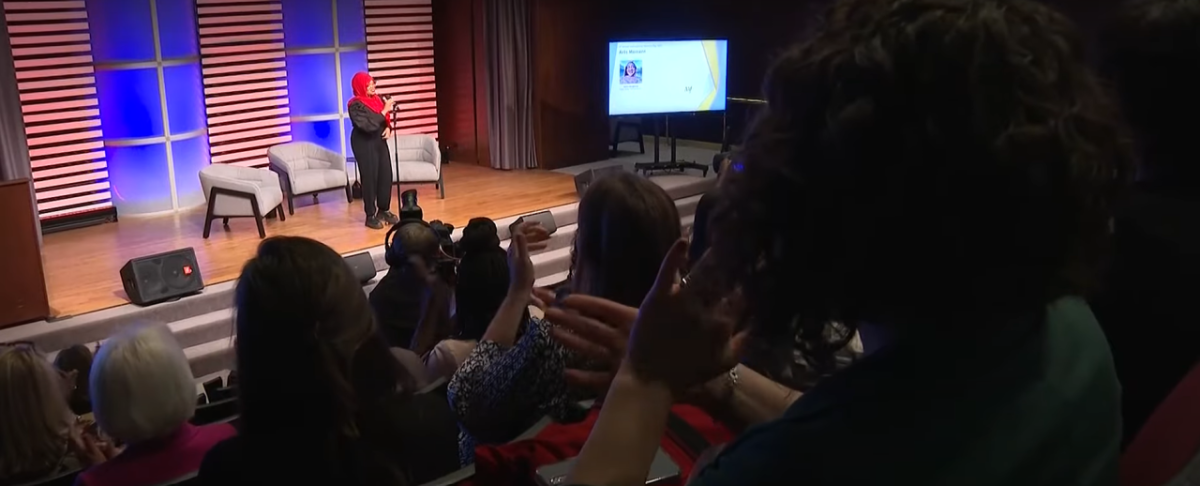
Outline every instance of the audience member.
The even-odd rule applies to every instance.
[[[565,350],[551,337],[549,322],[529,317],[530,294],[534,281],[534,269],[528,253],[541,248],[530,225],[523,225],[509,245],[509,282],[507,294],[476,347],[454,376],[449,386],[450,399],[464,430],[462,450],[464,460],[473,457],[474,441],[493,443],[511,440],[544,416],[565,420],[571,413],[575,402],[587,396],[569,392],[562,372],[567,366],[580,367],[583,362]],[[591,185],[579,204],[578,225],[572,256],[570,286],[575,291],[601,296],[629,305],[637,305],[653,283],[657,264],[680,234],[679,216],[674,202],[661,187],[631,172],[623,172],[601,179]]]
[[[58,475],[78,468],[89,460],[81,452],[78,442],[82,441],[82,424],[76,424],[76,417],[69,409],[60,377],[46,360],[28,343],[0,344],[0,484],[20,484]]]
[[[1200,146],[1195,143],[1193,119],[1200,106],[1200,0],[1153,0],[1132,2],[1122,9],[1103,37],[1107,71],[1114,82],[1136,137],[1140,163],[1137,183],[1118,212],[1115,222],[1114,255],[1105,286],[1091,301],[1112,348],[1123,397],[1122,408],[1125,442],[1131,441],[1148,417],[1200,358],[1200,326],[1190,300],[1200,293],[1200,194]]]
[[[713,156],[712,168],[718,179],[718,186],[714,187],[703,194],[696,207],[693,223],[689,249],[689,266],[694,265],[709,248],[711,218],[714,209],[721,201],[720,185],[731,164],[731,153],[719,153]]]
[[[80,415],[91,413],[92,407],[90,399],[88,381],[93,359],[93,352],[85,345],[77,344],[59,351],[54,360],[54,367],[70,381],[70,390],[68,402],[73,413]]]
[[[370,293],[369,300],[385,337],[391,346],[410,349],[420,356],[429,350],[412,348],[415,332],[426,319],[448,320],[451,290],[445,282],[437,278],[433,271],[440,251],[437,235],[428,225],[418,222],[402,222],[388,234],[392,236],[390,244],[391,249],[386,256],[389,269]]]
[[[496,225],[489,218],[473,218],[465,228],[459,243],[463,255],[458,265],[458,280],[455,289],[455,324],[450,330],[453,336],[435,336],[437,345],[424,357],[427,375],[434,381],[442,377],[450,379],[474,349],[505,298],[508,287],[509,275],[506,252],[501,247]]]
[[[186,357],[172,334],[165,327],[138,327],[108,339],[96,358],[90,377],[96,420],[103,432],[125,446],[125,450],[113,459],[84,471],[75,484],[83,486],[149,486],[168,482],[196,472],[206,452],[218,442],[236,434],[233,426],[223,423],[197,427],[188,423],[196,408],[196,384]]]
[[[1105,338],[1081,295],[1092,281],[1108,233],[1112,199],[1128,169],[1129,155],[1114,109],[1083,60],[1081,39],[1066,17],[1030,0],[840,0],[833,5],[813,38],[778,57],[763,86],[768,102],[746,138],[744,168],[724,192],[712,248],[697,270],[675,283],[687,262],[687,244],[677,243],[663,263],[656,285],[638,310],[586,296],[569,296],[561,304],[618,328],[633,322],[628,345],[608,348],[624,358],[597,421],[566,483],[643,485],[673,401],[707,382],[709,398],[757,428],[739,437],[689,479],[693,485],[832,484],[1115,485],[1120,434],[1119,387]],[[867,356],[798,395],[734,363],[742,322],[756,336],[799,343],[804,352],[831,351],[831,323],[859,331]],[[572,328],[585,319],[552,307],[547,319]]]
[[[321,243],[302,237],[276,237],[265,240],[243,270],[236,288],[236,351],[241,412],[241,433],[216,445],[205,458],[199,475],[206,484],[317,484],[366,485],[420,484],[458,469],[455,420],[443,397],[413,394],[412,378],[404,373],[380,333],[359,282],[341,256]]]

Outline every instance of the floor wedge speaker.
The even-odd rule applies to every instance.
[[[194,250],[189,248],[136,258],[130,260],[121,268],[120,273],[124,289],[131,302],[138,305],[151,305],[201,291],[205,287]]]

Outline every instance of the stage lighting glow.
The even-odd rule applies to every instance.
[[[284,35],[284,41],[289,49],[300,48],[315,48],[330,47],[334,46],[333,35],[333,24],[331,17],[331,8],[329,0],[287,0],[282,2]]]
[[[340,135],[337,126],[338,120],[323,120],[321,121],[293,121],[291,126],[292,128],[292,136],[294,141],[303,141],[315,143],[334,152],[341,153],[341,143],[338,139]]]
[[[167,59],[193,57],[198,56],[199,51],[196,34],[193,0],[155,0],[159,26],[159,38],[162,58]]]
[[[341,85],[342,88],[341,99],[347,101],[354,96],[351,80],[356,72],[368,71],[367,55],[365,49],[356,51],[340,52],[340,58],[341,74],[342,78]]]
[[[89,20],[89,28],[94,62],[105,63],[151,61],[155,60],[153,29],[148,2],[130,2],[98,1],[92,0],[86,2]]]
[[[179,209],[203,205],[206,200],[199,179],[199,173],[202,168],[209,165],[209,149],[207,135],[202,135],[197,137],[178,140],[172,140],[171,145],[175,176],[175,184]]]
[[[106,140],[134,138],[159,137],[164,136],[161,99],[159,93],[157,71],[153,68],[141,68],[137,69],[96,70],[97,95]]]
[[[145,214],[172,210],[172,204],[165,144],[161,143],[151,145],[106,147],[106,155],[108,160],[109,178],[112,188],[113,201],[120,214]]]
[[[337,114],[341,105],[346,101],[338,95],[334,53],[315,53],[313,54],[289,54],[286,59],[286,65],[291,116],[296,117]]]
[[[163,70],[165,93],[167,101],[170,128],[173,135],[197,131],[206,128],[206,120],[200,66],[197,62],[188,64],[164,66]]]
[[[366,42],[364,21],[363,22],[364,11],[363,0],[337,0],[337,17],[339,43],[344,47],[348,45],[363,44]],[[344,64],[342,69],[345,70]]]

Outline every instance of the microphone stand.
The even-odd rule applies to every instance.
[[[389,184],[389,187],[394,184],[396,186],[397,194],[397,198],[399,198],[399,184],[400,180],[398,160],[398,133],[394,126],[394,121],[395,117],[398,113],[398,109],[394,104],[391,113],[392,117],[387,120],[389,129],[392,131],[392,138],[393,174],[394,181]]]

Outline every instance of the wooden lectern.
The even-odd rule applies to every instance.
[[[0,328],[10,327],[18,324],[47,318],[49,314],[48,298],[37,230],[38,221],[32,199],[31,181],[26,178],[12,181],[0,182],[0,269],[4,270],[0,281]]]

